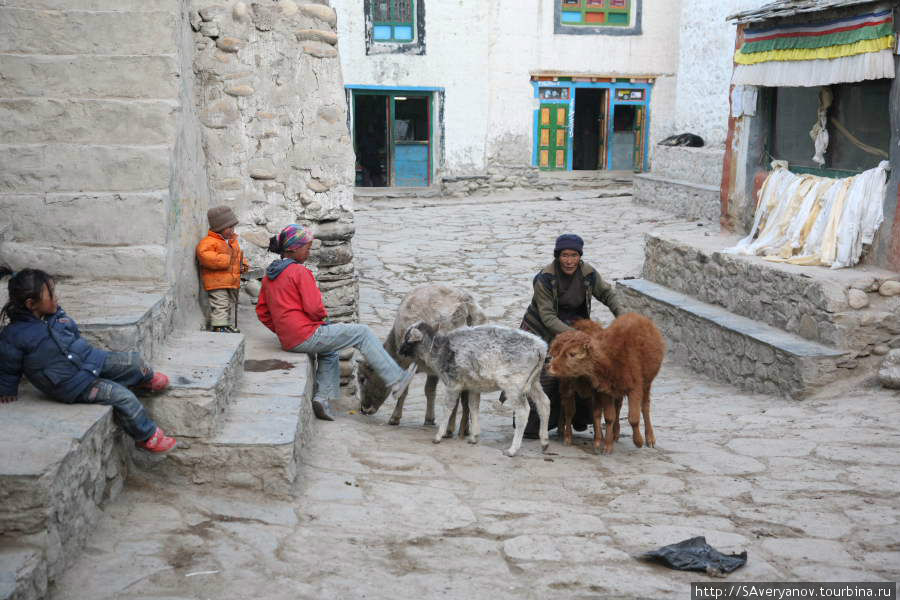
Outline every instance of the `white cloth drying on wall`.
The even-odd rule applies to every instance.
[[[759,201],[750,234],[733,247],[722,251],[731,254],[761,255],[770,260],[803,265],[824,265],[835,269],[852,266],[858,263],[865,245],[871,244],[883,220],[883,208],[889,163],[884,160],[876,167],[853,177],[838,179],[791,173],[783,161],[773,161],[773,170],[766,179],[759,193]]]

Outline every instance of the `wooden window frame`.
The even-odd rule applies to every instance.
[[[554,0],[555,22],[554,34],[641,35],[642,5],[644,0],[624,0],[624,7],[612,7],[613,0]],[[608,23],[608,15],[626,15],[627,22]],[[590,15],[603,15],[603,22],[599,23],[587,21]],[[572,13],[580,14],[580,20],[567,20]]]
[[[389,54],[426,55],[425,30],[425,0],[409,0],[409,4],[411,13],[409,21],[394,20],[390,21],[375,21],[377,2],[383,0],[363,0],[363,12],[366,26],[365,33],[365,39],[366,55]],[[396,26],[406,26],[412,28],[412,39],[396,39]],[[376,27],[391,27],[391,37],[384,39],[375,39]],[[389,0],[389,10],[393,10],[396,0]]]
[[[394,43],[405,44],[415,42],[415,26],[416,22],[415,13],[416,11],[415,0],[372,0],[370,7],[371,12],[370,17],[373,28],[372,40],[377,43]],[[379,2],[387,2],[387,10],[389,14],[389,20],[380,20],[376,19],[376,7]],[[403,20],[396,18],[400,3],[408,4],[409,12],[409,20]],[[376,38],[373,30],[378,27],[390,27],[391,31],[391,35],[387,38]],[[397,27],[408,27],[410,31],[410,38],[398,38],[396,34]]]
[[[561,13],[581,13],[581,22],[563,21],[567,25],[571,26],[606,27],[627,27],[631,25],[631,0],[622,0],[625,7],[617,8],[612,7],[613,0],[557,0],[560,4]],[[609,15],[623,15],[627,16],[624,23],[609,23]],[[601,15],[605,18],[603,22],[588,22],[588,15]]]

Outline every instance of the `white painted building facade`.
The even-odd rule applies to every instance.
[[[331,0],[338,15],[340,52],[358,158],[377,167],[357,170],[357,185],[402,185],[394,174],[375,180],[368,171],[383,167],[390,175],[395,165],[377,165],[376,155],[397,159],[393,152],[415,152],[414,144],[427,132],[402,113],[408,107],[398,102],[420,102],[428,117],[428,184],[452,177],[490,174],[501,178],[507,173],[548,167],[565,170],[633,168],[622,143],[622,156],[614,155],[611,137],[620,127],[638,127],[623,120],[640,118],[644,129],[637,144],[648,150],[655,142],[676,131],[676,72],[679,61],[679,24],[682,17],[681,0],[475,0],[412,0],[412,27],[401,30],[378,24],[373,15],[396,0]],[[580,157],[575,147],[577,119],[588,120],[605,118],[599,134],[608,151]],[[384,110],[387,121],[396,118],[391,136],[397,147],[360,150],[360,142],[371,137],[372,128],[360,129],[361,117],[380,119]],[[578,116],[578,97],[605,104],[607,113]],[[566,24],[579,17],[574,5],[585,19],[619,18],[620,25],[594,26]],[[566,118],[565,134],[553,129],[543,132],[540,120],[549,116],[556,126],[556,118]],[[386,99],[366,98],[356,107],[357,95],[383,95]],[[626,6],[628,15],[612,15],[613,6]],[[649,168],[649,155],[645,154],[635,167]],[[539,88],[565,88],[558,93],[550,90],[539,92]],[[549,99],[552,111],[541,112]],[[605,15],[587,13],[609,9]],[[394,40],[378,41],[386,35]],[[618,105],[626,107],[613,114]]]

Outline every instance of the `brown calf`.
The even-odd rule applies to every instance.
[[[623,397],[627,395],[629,403],[629,422],[633,430],[633,442],[638,447],[643,447],[646,436],[646,446],[655,447],[655,436],[650,416],[650,390],[652,382],[659,371],[665,350],[665,344],[661,334],[651,320],[634,312],[619,316],[606,330],[599,324],[589,320],[581,320],[574,323],[575,330],[563,332],[554,339],[550,352],[552,358],[548,371],[550,375],[563,378],[561,384],[568,378],[585,378],[594,392],[594,448],[598,449],[600,440],[604,439],[604,454],[611,454],[613,443],[618,437],[618,419]],[[612,423],[613,432],[604,437],[598,433],[601,411],[609,428]],[[575,403],[567,399],[564,406],[567,422],[565,432],[570,435],[571,413],[568,402]],[[642,414],[644,421],[644,438],[640,431],[640,421]]]

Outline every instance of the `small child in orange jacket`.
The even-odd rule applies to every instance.
[[[197,246],[196,253],[200,266],[202,281],[208,294],[211,330],[217,332],[238,333],[236,314],[241,274],[249,270],[249,264],[244,257],[234,228],[239,222],[231,208],[227,206],[219,206],[208,209],[209,233]]]

